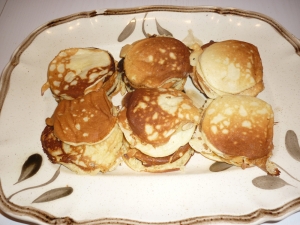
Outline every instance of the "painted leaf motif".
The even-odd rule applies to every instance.
[[[61,187],[63,188],[59,188],[53,189],[51,190],[46,192],[33,201],[33,203],[39,203],[51,201],[64,197],[68,196],[69,195],[73,192],[73,188],[71,187]]]
[[[290,185],[282,179],[281,178],[267,175],[265,175],[257,177],[252,180],[252,184],[257,187],[263,189],[267,190],[271,190],[281,188],[285,186],[286,185]]]
[[[162,27],[158,22],[156,18],[155,19],[156,25],[158,33],[161,35],[169,36],[173,36],[172,33]]]
[[[145,37],[147,38],[148,36],[145,30],[145,21],[148,13],[145,13],[145,15],[143,19],[142,26],[142,31]]]
[[[300,161],[300,149],[298,140],[297,136],[295,132],[291,130],[289,130],[286,132],[285,141],[286,148],[288,152],[295,160]]]
[[[33,154],[26,160],[22,167],[21,173],[18,180],[15,184],[16,184],[29,178],[36,174],[40,168],[42,163],[42,156],[38,154]]]
[[[280,168],[281,171],[283,171],[292,178],[297,181],[300,182],[300,180],[299,180],[287,171],[282,167],[277,164],[275,165],[279,168]]]
[[[8,201],[9,200],[15,195],[23,191],[36,188],[41,187],[47,185],[51,183],[57,178],[60,173],[60,165],[59,167],[53,176],[50,180],[44,183],[39,185],[26,188],[16,192],[8,197]]]
[[[231,166],[232,168],[232,165],[222,162],[216,162],[212,164],[209,169],[212,172],[218,172],[226,170],[230,168]]]
[[[136,24],[136,20],[134,17],[126,26],[119,36],[118,39],[119,42],[122,42],[123,41],[130,36],[133,32],[135,28]]]

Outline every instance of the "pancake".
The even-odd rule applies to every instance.
[[[111,133],[107,138],[96,144],[90,145],[79,145],[75,146],[67,144],[58,139],[54,134],[54,128],[51,126],[46,126],[42,133],[41,138],[42,146],[44,151],[52,163],[56,163],[61,164],[68,168],[72,171],[78,174],[85,174],[94,175],[100,172],[105,173],[114,170],[120,163],[122,152],[121,146],[122,146],[123,135],[117,124],[116,124]]]
[[[129,46],[125,46],[126,50],[123,50],[122,56],[125,56],[124,63],[124,68],[126,76],[131,86],[135,88],[174,88],[182,91],[185,83],[188,76],[192,71],[189,61],[189,57],[190,53],[188,48],[180,41],[171,37],[166,37],[158,36],[143,39],[136,42]]]
[[[85,89],[84,94],[85,95],[91,92],[92,91],[97,91],[101,89],[104,89],[108,97],[111,99],[115,96],[120,93],[124,93],[125,92],[124,89],[125,89],[124,85],[122,81],[122,76],[117,71],[110,75],[105,77],[101,82],[97,82],[93,84]],[[115,62],[117,68],[117,66],[118,62]]]
[[[117,117],[112,113],[115,112],[114,107],[106,94],[106,90],[103,88],[97,91],[93,91],[81,97],[71,100],[63,100],[59,102],[51,118],[46,119],[47,125],[42,133],[41,138],[42,146],[44,151],[47,155],[51,162],[61,164],[73,171],[79,174],[97,174],[99,171],[104,173],[113,170],[120,162],[122,154],[122,150],[123,134],[117,123]]]
[[[273,163],[268,159],[272,156],[273,144],[273,136],[274,116],[272,108],[269,104],[262,100],[252,96],[234,95],[225,95],[210,101],[206,107],[198,131],[189,143],[195,151],[199,152],[206,157],[214,160],[229,163],[244,168],[253,166],[257,166],[272,175],[279,175],[279,171]]]
[[[196,87],[210,98],[216,98],[223,95],[236,95],[238,94],[243,95],[256,96],[264,89],[263,78],[263,68],[261,59],[257,47],[250,43],[234,40],[225,40],[227,41],[216,42],[212,42],[201,47],[201,50],[195,50],[193,60],[190,64],[194,65],[194,71],[191,77],[194,82]]]
[[[134,148],[130,148],[130,146],[126,140],[123,145],[124,153],[122,158],[125,163],[133,170],[139,172],[145,172],[158,173],[175,171],[179,170],[183,170],[185,166],[194,153],[194,150],[187,144],[181,147],[171,155],[164,157],[153,157],[149,156]]]
[[[124,106],[118,116],[119,124],[128,145],[126,152],[130,149],[135,149],[150,158],[161,158],[170,156],[183,146],[187,145],[195,130],[196,126],[200,120],[200,111],[193,103],[185,93],[174,89],[161,89],[143,88],[134,90],[126,95],[123,102]],[[189,153],[180,155],[185,157],[179,164],[175,163],[170,166],[169,162],[164,166],[155,166],[151,172],[169,170],[173,167],[178,169],[179,165],[184,166],[188,159],[192,154],[193,150],[188,150]],[[137,164],[136,159],[140,162],[142,161],[136,157],[122,157],[128,164]],[[149,167],[147,170],[140,168],[139,170],[149,172]]]
[[[71,145],[94,144],[103,140],[111,132],[117,121],[117,117],[113,115],[113,106],[111,102],[108,98],[104,89],[100,89],[99,91],[93,91],[88,94],[73,100],[63,100],[59,102],[51,118],[47,118],[46,121],[47,125],[54,126],[54,135],[62,141]]]
[[[59,52],[50,63],[48,68],[47,81],[42,88],[42,96],[49,87],[54,97],[58,101],[66,99],[67,100],[72,100],[84,95],[85,91],[88,87],[97,85],[97,88],[101,87],[106,78],[114,74],[115,72],[115,62],[111,54],[107,51],[95,48],[69,48],[71,49],[66,49]]]

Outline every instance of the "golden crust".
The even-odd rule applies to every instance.
[[[123,135],[121,131],[116,124],[111,134],[103,141],[93,145],[82,145],[74,146],[64,143],[60,140],[54,135],[54,131],[52,126],[46,126],[42,133],[41,137],[41,141],[43,149],[49,159],[53,163],[57,163],[61,164],[65,166],[71,170],[79,174],[88,174],[92,175],[101,172],[105,173],[114,169],[119,163],[121,158],[122,152],[121,146],[122,148]]]
[[[178,88],[183,89],[183,85],[179,85],[180,83],[184,83],[188,76],[192,71],[189,61],[189,57],[190,53],[188,48],[180,41],[174,38],[168,37],[152,37],[140,40],[134,43],[127,51],[124,62],[124,68],[128,79],[131,85],[135,88],[147,87],[152,88],[162,87],[167,88]]]
[[[189,123],[196,124],[200,121],[200,112],[198,108],[193,105],[193,103],[187,95],[180,91],[172,89],[150,89],[144,88],[142,89],[137,89],[133,92],[129,93],[125,98],[126,102],[123,111],[123,117],[120,115],[121,121],[127,120],[129,125],[134,134],[138,136],[142,141],[157,146],[168,142],[170,138],[177,130],[181,126]],[[126,119],[124,117],[126,112]]]
[[[87,88],[94,85],[101,86],[107,76],[111,76],[115,71],[115,63],[113,57],[109,52],[95,48],[71,48],[60,51],[50,63],[48,67],[48,76],[47,83],[42,88],[42,94],[50,87],[52,93],[57,101],[65,99],[70,100],[82,96]]]
[[[93,144],[103,140],[111,131],[117,122],[117,118],[112,115],[113,106],[106,94],[105,90],[101,89],[98,91],[93,91],[86,95],[73,100],[66,100],[60,101],[53,114],[52,117],[46,120],[47,125],[54,126],[54,135],[62,141],[73,145],[88,144]]]
[[[269,159],[272,155],[273,145],[273,134],[274,118],[273,111],[270,105],[263,101],[255,97],[238,95],[225,95],[209,101],[205,107],[204,114],[197,130],[195,134],[189,143],[195,151],[212,160],[224,162],[241,167],[244,169],[252,166],[256,166],[272,175],[279,175],[280,171],[276,167]]]
[[[271,106],[265,102],[257,98],[248,96],[228,96],[219,97],[212,101],[205,111],[201,124],[201,131],[206,137],[210,144],[220,151],[227,155],[240,156],[244,156],[250,159],[254,159],[261,158],[267,155],[269,155],[273,148],[273,136],[274,116]]]

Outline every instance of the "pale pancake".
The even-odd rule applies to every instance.
[[[253,86],[262,79],[262,65],[257,48],[250,43],[232,40],[227,40],[229,41],[217,42],[206,48],[200,56],[199,60],[200,64],[200,69],[202,72],[204,79],[214,88],[222,92],[234,94],[239,93]]]
[[[191,55],[190,63],[195,67],[194,71],[191,77],[197,88],[204,93],[210,98],[215,98],[219,96],[231,94],[239,94],[252,96],[256,96],[264,89],[263,78],[263,68],[261,59],[257,47],[250,43],[234,40],[225,40],[227,41],[216,42],[212,42],[204,46],[202,50],[195,50]]]

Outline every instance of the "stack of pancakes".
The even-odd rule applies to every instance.
[[[124,98],[121,110],[118,117],[120,127],[124,135],[124,139],[123,148],[125,152],[123,159],[127,165],[135,171],[158,172],[165,172],[183,169],[186,164],[194,152],[188,143],[191,138],[200,119],[200,110],[193,103],[186,94],[182,91],[188,77],[192,72],[192,68],[189,61],[190,52],[189,48],[180,41],[172,37],[156,36],[151,37],[140,40],[124,47],[121,51],[121,57],[123,57],[120,68],[123,75],[125,84],[129,92]]]
[[[113,170],[119,163],[122,152],[121,150],[123,135],[117,124],[117,118],[112,113],[112,105],[103,89],[92,92],[82,97],[72,100],[64,100],[60,101],[51,118],[46,119],[47,125],[42,133],[41,139],[43,148],[49,159],[54,163],[59,163],[67,167],[78,174],[96,174],[99,172],[105,172]]]
[[[200,119],[200,111],[193,103],[185,93],[174,89],[155,89],[145,88],[136,90],[127,94],[124,100],[124,106],[119,115],[119,124],[125,137],[124,144],[125,153],[123,159],[129,167],[136,171],[159,172],[164,172],[174,170],[182,169],[191,157],[193,152],[188,143],[191,138]]]
[[[250,43],[237,40],[225,40],[227,41],[215,42],[212,41],[202,46],[195,46],[190,58],[191,65],[193,66],[193,72],[191,78],[197,89],[208,97],[207,103],[203,106],[203,113],[201,121],[198,126],[197,131],[189,143],[193,149],[208,158],[213,160],[227,163],[244,168],[253,166],[257,166],[272,175],[279,175],[279,171],[274,163],[268,160],[272,156],[273,144],[273,137],[274,115],[272,108],[268,103],[256,97],[264,88],[263,79],[263,68],[261,59],[257,47]]]
[[[46,118],[46,126],[42,133],[41,138],[42,146],[44,151],[47,155],[51,162],[64,165],[71,170],[79,174],[96,174],[100,172],[105,172],[113,170],[120,162],[122,154],[122,145],[123,135],[117,123],[116,111],[109,96],[114,94],[118,89],[118,75],[115,71],[115,62],[110,53],[100,49],[77,49],[74,48],[61,51],[51,62],[48,69],[48,79],[46,86],[49,84],[53,95],[58,102],[58,104],[51,118]]]
[[[271,105],[256,97],[264,88],[263,79],[263,68],[258,49],[250,43],[234,40],[214,42],[201,46],[195,44],[192,49],[173,37],[152,36],[123,47],[120,54],[121,60],[117,63],[107,51],[96,49],[68,49],[60,52],[49,65],[47,82],[42,89],[43,93],[49,86],[58,104],[51,118],[46,118],[46,126],[41,137],[43,149],[53,163],[59,163],[80,174],[94,174],[113,170],[121,160],[134,171],[143,172],[165,172],[184,169],[195,151],[210,159],[227,163],[244,168],[256,166],[273,175],[280,175],[276,165],[269,160],[272,154],[274,116]],[[191,78],[196,88],[208,98],[206,104],[200,107],[190,99],[184,90],[187,77]],[[121,106],[112,105],[112,96],[120,92],[122,96]]]

